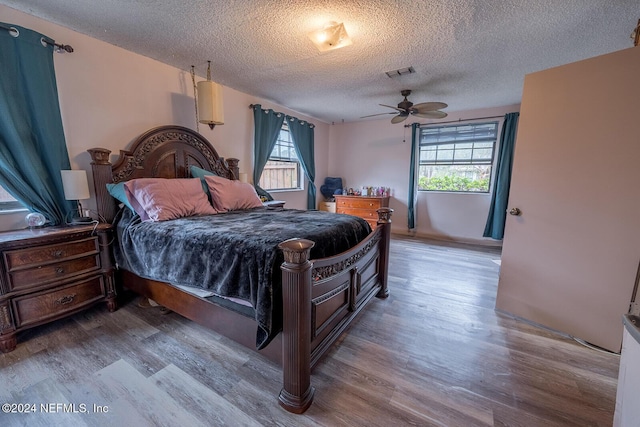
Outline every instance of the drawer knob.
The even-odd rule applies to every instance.
[[[55,258],[61,258],[64,254],[65,253],[61,250],[56,250],[52,252],[52,256]]]
[[[56,274],[60,275],[65,273],[65,269],[62,267],[56,267],[55,270]]]
[[[58,304],[61,305],[65,305],[73,302],[73,301],[76,296],[75,292],[74,294],[66,295],[54,301]]]

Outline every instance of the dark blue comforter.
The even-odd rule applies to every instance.
[[[306,238],[316,243],[311,252],[312,259],[331,256],[346,251],[364,239],[371,230],[366,221],[356,217],[319,211],[307,211],[284,209],[254,209],[207,216],[191,217],[161,222],[143,222],[126,207],[116,217],[118,245],[114,245],[115,259],[119,266],[142,277],[174,284],[201,287],[223,296],[240,298],[250,302],[254,309],[258,327],[256,343],[258,349],[265,347],[282,328],[282,298],[280,265],[283,261],[283,255],[276,245],[290,238]]]

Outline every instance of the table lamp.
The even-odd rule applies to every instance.
[[[83,210],[80,200],[89,199],[90,197],[86,171],[82,170],[61,170],[61,174],[65,198],[67,200],[76,200],[78,203],[78,217],[72,217],[70,223],[73,224],[79,224],[92,222],[93,218],[84,216]]]

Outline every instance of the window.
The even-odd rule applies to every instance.
[[[287,125],[285,121],[281,129],[275,145],[263,171],[258,185],[265,190],[278,190],[301,189],[301,166]]]
[[[419,145],[419,174],[418,189],[425,191],[474,192],[489,192],[494,155],[497,136],[497,122],[420,128]]]
[[[18,201],[12,196],[0,185],[0,211],[13,210],[21,209],[25,209],[24,205]]]

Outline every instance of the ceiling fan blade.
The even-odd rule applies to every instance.
[[[449,106],[445,103],[439,102],[428,102],[424,103],[421,103],[413,105],[412,110],[415,110],[422,113],[423,112],[438,110],[448,107]]]
[[[383,104],[378,104],[381,106],[388,107],[386,108],[391,108],[399,112],[403,113],[406,111],[404,110],[403,110],[394,106],[391,106]]]
[[[400,114],[391,119],[391,123],[394,124],[395,124],[405,121],[408,116],[408,114]]]
[[[376,116],[383,115],[396,114],[396,112],[388,112],[386,113],[381,113],[369,115],[359,117],[361,118],[366,118]]]
[[[447,117],[447,113],[440,111],[428,111],[426,112],[422,112],[412,113],[414,116],[422,118],[441,119]]]

